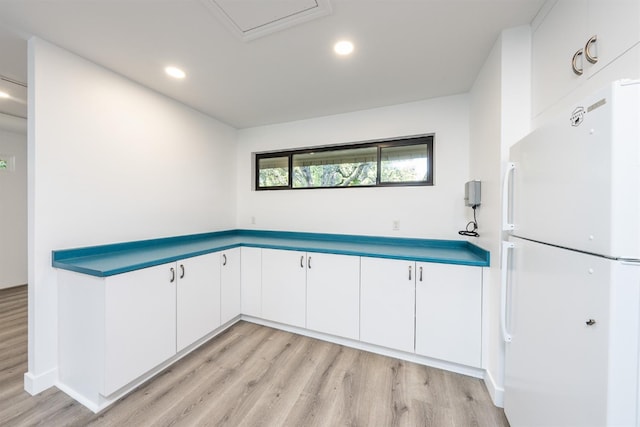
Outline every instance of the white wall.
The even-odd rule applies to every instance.
[[[529,25],[503,31],[493,48],[475,82],[470,95],[470,126],[471,132],[470,171],[471,177],[482,180],[482,204],[478,210],[478,220],[480,228],[479,244],[491,252],[491,267],[485,270],[483,303],[487,321],[484,327],[484,366],[487,370],[487,385],[495,404],[502,406],[504,373],[504,347],[501,336],[499,319],[500,309],[500,262],[502,233],[501,228],[501,205],[502,169],[508,158],[508,148],[530,130],[531,116],[531,58],[531,31]]]
[[[20,285],[27,284],[27,149],[26,120],[0,114],[0,155],[14,157],[14,171],[0,171],[0,289]]]
[[[51,251],[56,249],[212,231],[235,227],[235,145],[236,133],[234,129],[40,39],[31,39],[29,45],[29,370],[25,378],[25,387],[34,393],[55,382],[57,359],[57,299],[56,274],[51,265]]]
[[[281,124],[244,129],[238,132],[237,182],[238,206],[238,227],[278,230],[446,239],[459,239],[457,231],[465,227],[464,185],[468,175],[469,150],[468,111],[468,95],[459,95],[430,100]],[[324,189],[304,190],[252,191],[252,153],[257,152],[366,141],[435,132],[434,147],[434,186],[424,187]],[[400,231],[392,231],[393,220],[400,221]]]

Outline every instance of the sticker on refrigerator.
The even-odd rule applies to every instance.
[[[579,126],[583,121],[584,119],[585,111],[583,107],[579,106],[573,111],[571,115],[570,120],[572,126],[575,127]]]

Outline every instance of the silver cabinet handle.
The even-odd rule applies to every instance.
[[[301,256],[300,261],[300,267],[303,268],[304,268],[304,256],[305,255]]]
[[[170,281],[170,283],[173,283],[174,282],[176,277],[175,276],[175,270],[172,266],[170,269],[171,276]]]
[[[180,267],[181,272],[180,279],[184,278],[185,276],[185,268],[183,264],[181,264]]]
[[[408,280],[412,280],[412,267],[410,266],[408,267],[409,275]]]
[[[421,265],[419,268],[419,281],[422,282],[423,280],[423,268]]]
[[[222,265],[225,266],[226,266],[227,262],[227,259],[226,254],[223,254],[222,257],[223,257],[223,261]]]
[[[579,76],[583,74],[583,68],[578,68],[577,64],[577,60],[580,55],[581,57],[583,53],[583,49],[579,49],[573,56],[571,61],[572,69],[575,74]]]
[[[597,42],[597,35],[593,35],[587,42],[584,49],[584,54],[586,59],[592,64],[598,63],[598,59],[599,59],[597,55],[593,55],[591,51],[591,46],[592,48],[593,44]]]
[[[307,262],[308,269],[311,269],[311,256],[309,256]]]

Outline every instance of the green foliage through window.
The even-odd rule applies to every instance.
[[[433,135],[424,136],[349,145],[256,154],[256,190],[272,189],[289,189],[318,188],[427,185],[433,185]]]

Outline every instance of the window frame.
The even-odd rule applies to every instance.
[[[344,144],[267,152],[254,153],[254,191],[291,190],[333,189],[342,188],[360,188],[395,187],[434,186],[434,144],[435,134],[425,134],[423,135],[409,136],[390,139]],[[331,151],[367,148],[376,147],[376,161],[377,165],[376,176],[376,183],[369,185],[339,186],[309,187],[293,187],[293,159],[294,155]],[[423,181],[391,182],[381,182],[381,153],[382,149],[390,147],[412,146],[413,145],[427,145],[427,180]],[[260,159],[287,157],[288,162],[288,185],[284,186],[260,187]]]

